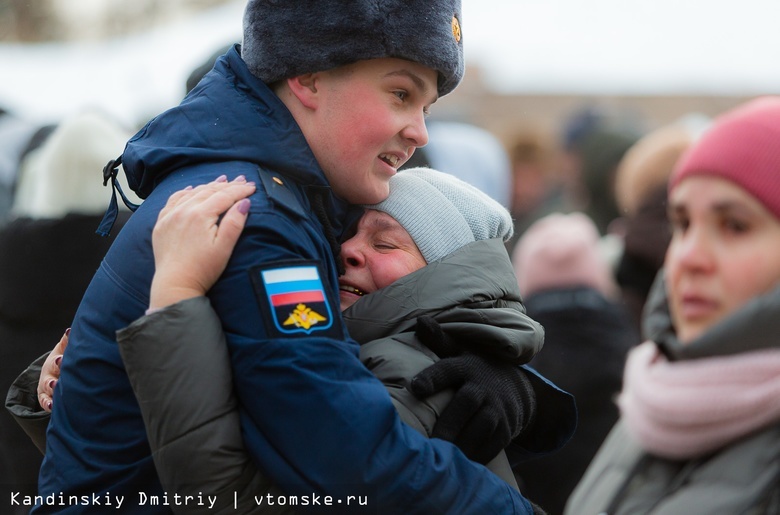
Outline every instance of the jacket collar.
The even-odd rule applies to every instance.
[[[130,187],[144,199],[162,179],[174,170],[207,162],[247,161],[274,170],[301,184],[328,187],[328,183],[301,131],[288,109],[268,86],[250,73],[240,55],[240,46],[236,45],[217,60],[213,68],[179,105],[155,117],[128,142],[123,155],[123,163]]]
[[[224,55],[217,60],[213,68],[187,96],[180,105],[155,117],[128,142],[121,159],[130,187],[142,198],[146,198],[166,176],[176,170],[207,163],[238,161],[250,162],[284,175],[308,191],[315,191],[323,198],[331,225],[337,239],[362,211],[334,195],[326,178],[297,123],[285,105],[267,85],[250,73],[240,54],[240,45],[235,45]]]

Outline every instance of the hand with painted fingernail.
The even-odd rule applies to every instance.
[[[54,389],[59,379],[61,363],[67,346],[70,332],[70,327],[65,332],[61,339],[55,346],[45,361],[42,367],[37,389],[37,395],[39,404],[44,411],[51,412],[53,405],[53,397]]]
[[[211,183],[175,192],[160,213],[152,235],[152,241],[155,260],[155,270],[150,293],[150,309],[158,309],[186,299],[204,295],[222,274],[246,221],[250,205],[249,197],[255,190],[255,185],[242,175],[230,181],[223,175]]]

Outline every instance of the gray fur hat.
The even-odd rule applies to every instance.
[[[387,199],[379,203],[365,207],[387,213],[395,219],[411,236],[427,263],[439,260],[471,242],[501,237],[506,242],[513,234],[513,223],[509,211],[481,190],[449,174],[426,168],[413,168],[400,171],[390,179],[390,193]]]
[[[249,0],[244,14],[242,56],[253,74],[268,84],[285,78],[334,68],[361,60],[389,57],[400,58],[419,63],[438,71],[438,92],[441,97],[452,91],[460,81],[464,72],[463,44],[461,29],[461,0],[456,0]]]

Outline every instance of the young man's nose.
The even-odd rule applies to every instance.
[[[419,113],[412,118],[407,126],[401,132],[402,136],[409,142],[411,146],[418,147],[425,146],[428,142],[428,133],[424,113]]]

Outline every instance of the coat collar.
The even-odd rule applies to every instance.
[[[162,179],[174,170],[209,162],[246,161],[283,174],[301,184],[325,187],[329,185],[304,136],[288,109],[269,87],[250,73],[240,55],[240,48],[237,44],[215,62],[214,67],[185,98],[180,105],[162,113],[150,121],[127,143],[122,159],[130,187],[144,199]]]

